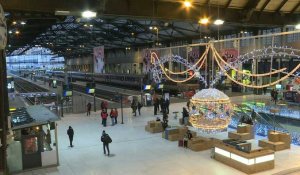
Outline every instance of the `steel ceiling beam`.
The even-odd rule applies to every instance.
[[[185,20],[198,21],[199,14],[209,14],[206,5],[194,4],[195,8],[190,9],[189,13],[182,9],[181,4],[177,2],[176,3],[167,1],[160,1],[146,0],[129,0],[125,1],[115,0],[110,0],[105,2],[100,9],[100,5],[102,1],[95,1],[89,2],[93,5],[91,8],[99,11],[103,11],[100,16],[125,16],[133,18],[155,19]],[[56,10],[67,10],[77,12],[82,12],[87,6],[92,5],[83,0],[64,1],[58,0],[18,0],[11,0],[7,1],[3,1],[2,5],[6,11],[13,10],[53,13]],[[265,12],[262,17],[257,16],[259,12],[250,10],[250,17],[246,24],[261,24],[275,26],[279,26],[296,23],[298,19],[298,14],[289,17],[285,16],[273,18],[274,12]],[[228,22],[237,23],[241,24],[245,22],[241,17],[244,11],[240,9],[226,8],[224,6],[220,8],[220,16],[223,16],[224,20]],[[210,16],[217,16],[218,8],[215,6],[210,6]],[[258,0],[250,0],[249,7],[257,5]],[[153,10],[153,3],[155,4],[155,8]],[[140,10],[142,6],[144,10]],[[123,8],[129,6],[128,8]]]
[[[230,5],[232,1],[233,0],[228,0],[226,4],[225,5],[225,9],[227,9]]]
[[[256,7],[260,1],[261,0],[248,0],[248,1],[245,7],[244,8],[246,15],[243,20],[248,22],[251,18],[253,13],[255,12],[256,8]]]
[[[276,11],[277,13],[280,12],[281,8],[286,4],[288,0],[282,0],[282,1],[278,7],[277,7]]]
[[[300,0],[291,11],[290,14],[290,15],[294,14],[296,10],[300,7]]]
[[[260,12],[263,12],[267,5],[269,4],[271,0],[266,0],[264,4],[262,6],[260,10]]]

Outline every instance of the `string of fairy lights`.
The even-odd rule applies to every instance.
[[[159,58],[157,52],[151,52],[151,62],[153,66],[152,72],[154,80],[157,82],[161,82],[163,75],[171,81],[178,83],[186,82],[196,77],[205,84],[206,89],[202,89],[194,95],[190,101],[195,108],[197,112],[190,115],[189,120],[193,127],[198,128],[201,132],[212,133],[221,132],[227,129],[230,122],[233,109],[233,107],[228,96],[222,92],[214,88],[214,86],[224,75],[231,81],[244,87],[257,88],[262,88],[275,85],[291,76],[298,77],[300,76],[300,72],[296,72],[300,69],[300,64],[296,65],[292,70],[288,72],[286,67],[278,69],[272,69],[272,67],[269,72],[259,74],[255,73],[249,73],[239,70],[242,64],[251,61],[256,61],[256,59],[271,58],[271,68],[273,59],[273,58],[280,57],[295,58],[300,59],[300,50],[284,47],[277,47],[277,46],[254,50],[248,53],[239,56],[234,61],[228,62],[224,60],[212,43],[207,43],[206,49],[196,62],[193,64],[186,59],[178,55],[172,55]],[[282,73],[284,76],[275,81],[260,85],[248,84],[239,81],[228,74],[229,70],[234,70],[238,76],[239,75],[254,77],[270,77],[275,74]],[[168,62],[175,62],[183,65],[186,69],[183,71],[175,72],[164,67],[164,64]],[[211,61],[211,65],[212,63],[210,72],[216,75],[212,75],[212,80],[208,86],[206,79],[201,74],[199,70],[205,68],[205,74],[208,75],[208,65]],[[176,79],[170,76],[184,75],[190,71],[194,72],[188,77],[184,79]]]
[[[178,55],[164,56],[166,57],[159,58],[155,52],[151,52],[151,61],[153,65],[152,71],[155,82],[161,82],[162,74],[170,80],[177,83],[181,83],[186,82],[196,77],[207,86],[207,82],[205,78],[200,74],[200,69],[203,68],[204,63],[208,61],[208,54],[210,50],[212,53],[212,59],[215,60],[220,71],[216,71],[214,78],[209,85],[209,87],[214,87],[215,84],[220,80],[222,76],[225,76],[232,81],[240,85],[245,87],[256,88],[262,88],[271,86],[275,85],[284,80],[288,78],[292,75],[299,76],[300,73],[295,72],[300,68],[300,64],[295,67],[294,69],[289,72],[285,73],[285,76],[273,82],[267,84],[259,85],[246,84],[238,81],[231,77],[228,72],[230,70],[234,70],[238,74],[246,75],[252,77],[263,77],[270,76],[274,74],[282,73],[287,70],[287,68],[283,68],[265,73],[260,74],[252,73],[247,73],[242,71],[237,68],[241,65],[246,62],[250,60],[260,59],[270,57],[284,57],[295,58],[300,59],[300,50],[295,49],[287,47],[282,47],[274,46],[261,49],[257,49],[243,55],[238,56],[236,60],[232,62],[226,62],[218,52],[212,43],[208,43],[205,51],[196,62],[192,64],[186,59]],[[170,61],[182,64],[187,70],[175,72],[164,67],[165,63]],[[171,77],[171,75],[183,75],[190,71],[193,71],[193,74],[189,77],[185,79],[181,80],[177,80]]]

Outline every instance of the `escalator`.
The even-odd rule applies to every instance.
[[[256,135],[267,136],[269,130],[274,130],[284,132],[289,132],[286,128],[281,125],[275,118],[267,114],[264,114],[255,112],[256,116],[254,120],[254,126]],[[230,127],[235,128],[236,128],[239,123],[241,117],[243,116],[248,119],[252,119],[251,114],[253,109],[246,105],[237,105],[233,115],[232,120]]]

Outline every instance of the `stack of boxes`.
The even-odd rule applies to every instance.
[[[148,121],[147,125],[145,126],[145,130],[151,133],[159,133],[163,131],[162,123],[159,121]]]
[[[228,137],[233,139],[242,140],[247,140],[254,139],[254,130],[252,125],[246,124],[241,124],[243,125],[238,125],[237,130],[237,132],[228,132]]]
[[[192,150],[195,151],[200,151],[209,149],[213,147],[213,141],[212,139],[199,136],[195,137],[190,140],[188,140],[188,144],[187,147]]]
[[[290,149],[291,139],[291,138],[290,134],[286,133],[284,133],[277,131],[269,131],[268,136],[268,140],[259,140],[259,146],[262,147],[271,149],[275,151],[283,150],[286,149]]]
[[[184,137],[187,132],[188,128],[186,127],[181,127],[179,128],[166,128],[166,129],[162,134],[162,138],[166,139],[170,141],[177,141],[184,138]],[[192,131],[191,132],[194,138],[196,136],[196,132]]]

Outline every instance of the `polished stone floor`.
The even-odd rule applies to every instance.
[[[60,166],[21,173],[18,175],[198,175],[202,174],[209,175],[241,175],[245,174],[210,158],[210,150],[199,152],[194,152],[177,146],[177,142],[172,142],[162,139],[160,134],[151,134],[144,131],[144,126],[148,120],[155,119],[153,115],[153,107],[144,107],[142,110],[142,115],[137,117],[133,117],[129,109],[124,109],[124,124],[118,124],[114,126],[102,127],[99,112],[93,113],[90,117],[86,117],[85,114],[77,114],[67,115],[58,122],[58,139]],[[300,167],[300,147],[292,145],[291,150],[276,152],[275,157],[275,169],[259,173],[256,175],[284,174],[288,174],[281,171]],[[112,156],[108,157],[103,154],[102,145],[100,141],[101,132],[104,130],[110,135],[113,141],[110,146]],[[178,125],[177,120],[173,119],[172,111],[180,111],[186,103],[171,104],[170,125]],[[232,101],[238,103],[247,100],[260,100],[269,97],[251,95],[243,97],[233,97]],[[74,139],[74,148],[68,147],[68,138],[66,132],[69,125],[73,127],[75,132]],[[213,136],[221,138],[225,138],[228,133],[221,133]],[[119,117],[119,122],[121,121],[121,117]],[[253,140],[254,143],[258,141]]]

